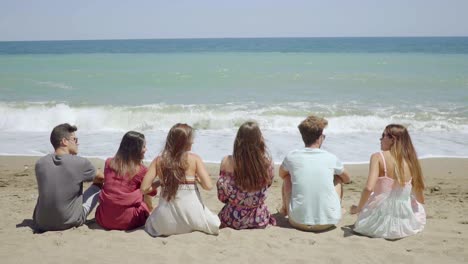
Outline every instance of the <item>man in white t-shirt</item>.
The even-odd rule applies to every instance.
[[[313,116],[308,116],[298,127],[305,145],[304,148],[294,150],[288,153],[279,169],[279,175],[284,180],[283,185],[283,213],[287,215],[290,223],[295,228],[308,231],[321,231],[329,229],[337,224],[340,220],[342,216],[341,203],[343,192],[342,183],[350,183],[350,176],[345,170],[340,160],[333,154],[321,149],[320,148],[325,138],[322,130],[329,124],[326,119]]]

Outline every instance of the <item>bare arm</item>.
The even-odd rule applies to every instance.
[[[149,195],[144,195],[144,201],[148,207],[148,208],[150,212],[154,209],[152,201],[152,197]]]
[[[341,178],[342,182],[346,184],[351,182],[351,178],[349,174],[346,170],[342,170],[344,171],[339,175],[336,175]]]
[[[282,165],[279,168],[279,173],[280,179],[281,177],[284,181],[285,178],[290,176],[289,171],[288,171],[285,169],[284,169]]]
[[[156,176],[157,169],[156,166],[158,158],[154,159],[148,168],[148,170],[144,177],[144,178],[141,184],[140,189],[144,195],[145,194],[152,192],[154,189],[153,182]]]
[[[423,190],[417,190],[413,189],[413,192],[416,198],[416,199],[419,203],[424,204],[425,202],[424,193],[423,195]]]
[[[370,194],[372,193],[379,176],[379,155],[380,154],[376,153],[371,156],[371,158],[369,168],[369,172],[368,179],[366,185],[362,191],[360,201],[358,205],[353,205],[350,210],[350,214],[355,214],[360,212],[366,203],[369,198]]]
[[[283,180],[282,189],[281,187],[282,201],[282,205],[280,211],[281,215],[287,216],[288,214],[289,206],[291,197],[292,187],[291,176],[287,170],[282,166],[280,166],[279,169],[279,175]]]
[[[101,187],[104,182],[104,174],[99,168],[96,172],[96,174],[93,180],[93,184],[101,185]]]
[[[221,177],[221,171],[226,171],[227,167],[226,165],[229,156],[225,156],[221,162],[220,168],[220,172],[219,174],[220,176],[217,181],[217,190],[218,200],[223,203],[227,203],[229,199],[229,194],[224,182]]]
[[[195,159],[196,163],[196,178],[198,182],[199,182],[203,189],[208,190],[212,190],[213,186],[210,176],[207,170],[206,169],[205,165],[199,156],[192,154]]]
[[[220,166],[220,175],[222,170],[226,171],[226,170],[230,171],[232,170],[231,166],[228,166],[228,161],[230,156],[225,156],[222,160]]]

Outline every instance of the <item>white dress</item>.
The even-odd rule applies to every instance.
[[[362,210],[359,214],[355,224],[354,231],[361,234],[372,237],[376,237],[390,239],[396,239],[401,238],[415,234],[423,230],[426,222],[426,216],[424,208],[415,198],[411,193],[412,189],[411,180],[402,186],[387,176],[387,170],[385,160],[381,152],[382,160],[383,158],[385,175],[383,177],[379,177],[373,192]]]
[[[161,196],[160,198],[158,207],[154,210],[148,218],[145,225],[145,231],[152,236],[167,236],[177,234],[189,233],[193,231],[200,231],[209,234],[217,235],[219,232],[220,220],[218,216],[210,211],[203,203],[198,189],[196,183],[191,184],[180,184],[175,197],[170,202]],[[187,176],[187,181],[192,181],[196,178]]]

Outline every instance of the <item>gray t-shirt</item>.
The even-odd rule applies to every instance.
[[[39,194],[33,217],[37,229],[45,231],[54,230],[64,230],[73,227],[82,225],[86,220],[86,215],[82,205],[83,201],[82,197],[83,191],[83,181],[92,181],[96,174],[96,170],[89,160],[78,156],[68,154],[59,156],[54,154],[49,154],[38,160],[35,167],[35,170]]]

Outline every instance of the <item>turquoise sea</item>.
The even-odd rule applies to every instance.
[[[65,121],[79,126],[80,152],[84,156],[106,157],[114,154],[122,136],[127,130],[137,130],[145,133],[149,149],[146,158],[151,159],[161,150],[167,131],[174,123],[185,122],[197,128],[194,150],[207,161],[219,162],[223,156],[230,153],[237,128],[244,121],[253,119],[259,122],[274,160],[279,163],[287,152],[303,145],[296,125],[309,114],[321,115],[329,120],[324,148],[333,152],[347,163],[366,162],[372,152],[379,151],[379,136],[387,123],[402,123],[408,126],[420,157],[468,157],[468,37],[448,38],[298,38],[230,39],[128,40],[78,41],[0,42],[0,155],[40,155],[52,151],[48,139],[51,128]]]

